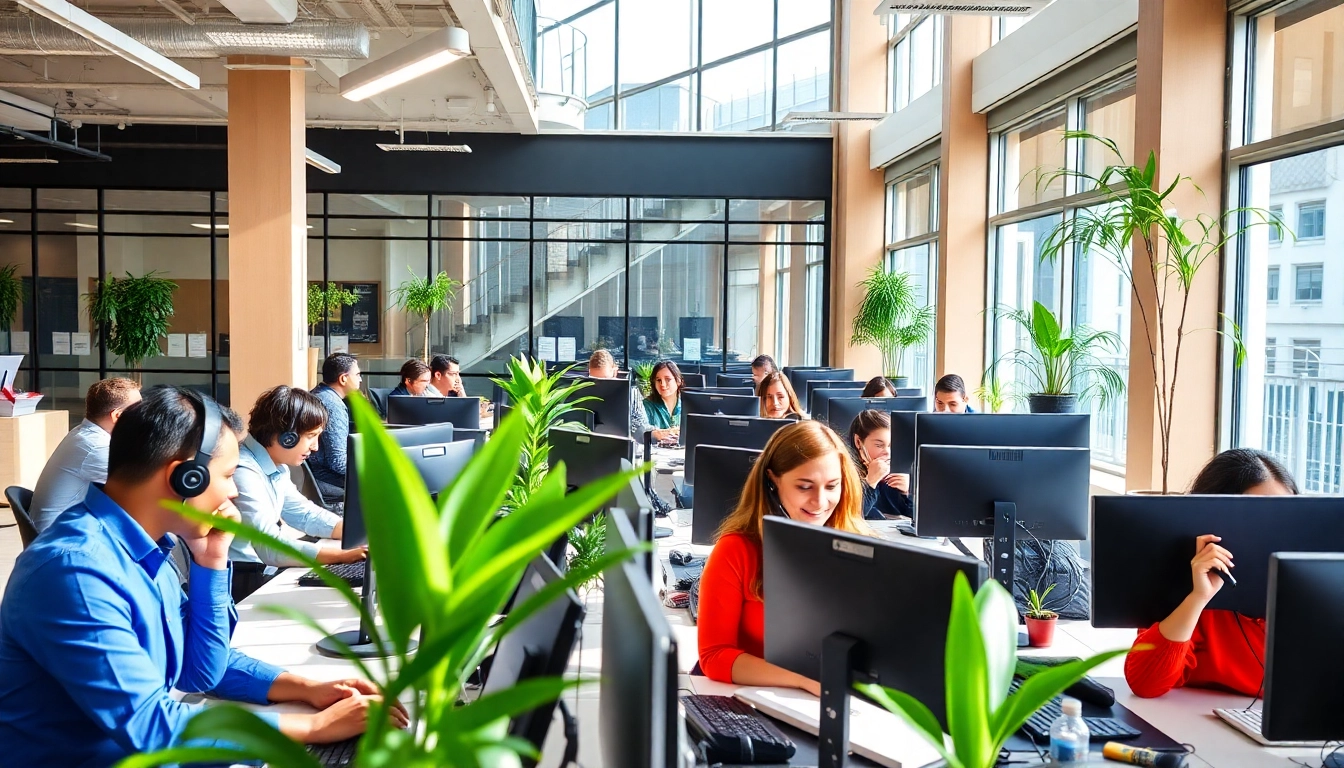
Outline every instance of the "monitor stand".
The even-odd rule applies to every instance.
[[[821,690],[818,735],[818,746],[819,768],[843,768],[848,752],[849,718],[849,699],[854,668],[862,647],[859,641],[852,637],[841,633],[835,633],[824,638],[821,659]]]
[[[994,505],[993,518],[993,532],[991,544],[991,578],[997,581],[1007,590],[1010,597],[1014,594],[1015,562],[1015,550],[1017,523],[1016,506],[1014,502],[1003,502],[995,501]],[[1019,632],[1017,638],[1017,648],[1026,648],[1030,645],[1027,633]]]
[[[317,651],[322,655],[334,658],[346,658],[346,652],[340,647],[343,643],[353,655],[359,658],[381,658],[391,656],[396,652],[390,645],[380,646],[374,642],[369,627],[361,620],[360,627],[356,630],[334,633],[318,641],[316,645]],[[372,618],[376,610],[374,596],[376,592],[375,577],[371,557],[365,561],[362,600],[365,613]],[[411,640],[407,650],[413,650],[417,645],[416,641]]]

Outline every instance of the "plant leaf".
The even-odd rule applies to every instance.
[[[995,749],[1024,724],[1028,718],[1047,702],[1081,679],[1091,670],[1109,660],[1126,654],[1131,649],[1122,649],[1096,655],[1086,659],[1046,668],[1024,680],[1016,693],[1008,697],[1002,706],[993,712],[991,725]]]
[[[989,705],[991,710],[997,709],[1007,696],[1016,666],[1017,624],[1017,610],[1012,597],[997,581],[989,580],[981,586],[974,598],[980,632],[984,641]]]
[[[905,693],[882,686],[864,683],[855,683],[855,689],[889,711],[903,718],[915,728],[939,753],[947,763],[947,768],[963,768],[957,754],[947,749],[944,733],[936,718],[927,706]]]
[[[449,563],[456,563],[463,557],[467,548],[476,542],[494,518],[515,478],[511,474],[526,435],[526,424],[520,414],[509,414],[502,422],[484,446],[440,497],[441,518],[448,547]]]
[[[558,677],[544,677],[525,680],[516,683],[511,687],[489,695],[483,696],[469,705],[451,710],[452,727],[464,731],[474,731],[502,718],[509,718],[530,711],[543,704],[554,701],[568,688],[578,685],[580,681],[567,681]]]
[[[958,756],[967,766],[987,766],[992,764],[997,750],[992,748],[988,707],[989,688],[985,648],[976,611],[975,600],[965,573],[958,572],[954,580],[952,607],[947,632],[946,658],[958,662],[946,664],[946,692],[948,729]]]

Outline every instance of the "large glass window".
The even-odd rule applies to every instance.
[[[889,183],[887,190],[887,251],[886,268],[890,271],[900,270],[910,274],[916,287],[918,302],[931,306],[935,304],[932,292],[937,272],[937,196],[938,168],[932,165]],[[906,350],[901,363],[901,372],[912,384],[931,392],[936,368],[933,358],[934,344],[932,339],[927,343]]]
[[[830,108],[831,26],[831,3],[816,0],[601,0],[538,0],[538,46],[544,53],[553,52],[546,71],[587,101],[586,128],[652,131],[751,131],[776,129],[789,111],[824,111]]]
[[[1248,20],[1245,24],[1244,49],[1248,54],[1246,63],[1255,101],[1246,112],[1246,140],[1252,143],[1344,118],[1344,59],[1340,55],[1344,39],[1344,5],[1328,0],[1324,2],[1279,4],[1279,9]]]
[[[892,32],[889,44],[889,81],[888,105],[890,111],[899,111],[941,82],[943,22],[940,15],[895,14],[889,17],[888,27]]]

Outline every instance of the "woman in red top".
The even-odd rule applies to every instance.
[[[802,420],[777,431],[753,466],[737,507],[720,527],[716,545],[706,564],[701,577],[698,633],[700,666],[705,675],[720,682],[760,686],[801,688],[819,696],[819,682],[764,661],[764,609],[761,572],[763,518],[768,515],[784,515],[794,520],[850,532],[871,534],[862,517],[862,497],[857,471],[841,439],[823,423]]]
[[[1196,539],[1196,554],[1191,563],[1193,591],[1165,620],[1139,633],[1134,646],[1151,645],[1151,650],[1133,651],[1125,657],[1125,679],[1134,693],[1141,697],[1159,697],[1174,688],[1187,686],[1219,688],[1250,696],[1258,696],[1262,688],[1266,621],[1224,610],[1204,608],[1222,587],[1222,579],[1211,570],[1220,569],[1230,572],[1234,566],[1232,553],[1218,544],[1220,537],[1209,533]],[[1232,449],[1219,454],[1202,469],[1191,487],[1191,494],[1261,495],[1298,495],[1297,484],[1283,465],[1267,453],[1249,449]]]

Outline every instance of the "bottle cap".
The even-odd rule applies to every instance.
[[[1077,699],[1065,697],[1062,701],[1061,706],[1062,713],[1066,716],[1073,717],[1081,717],[1081,702]]]

